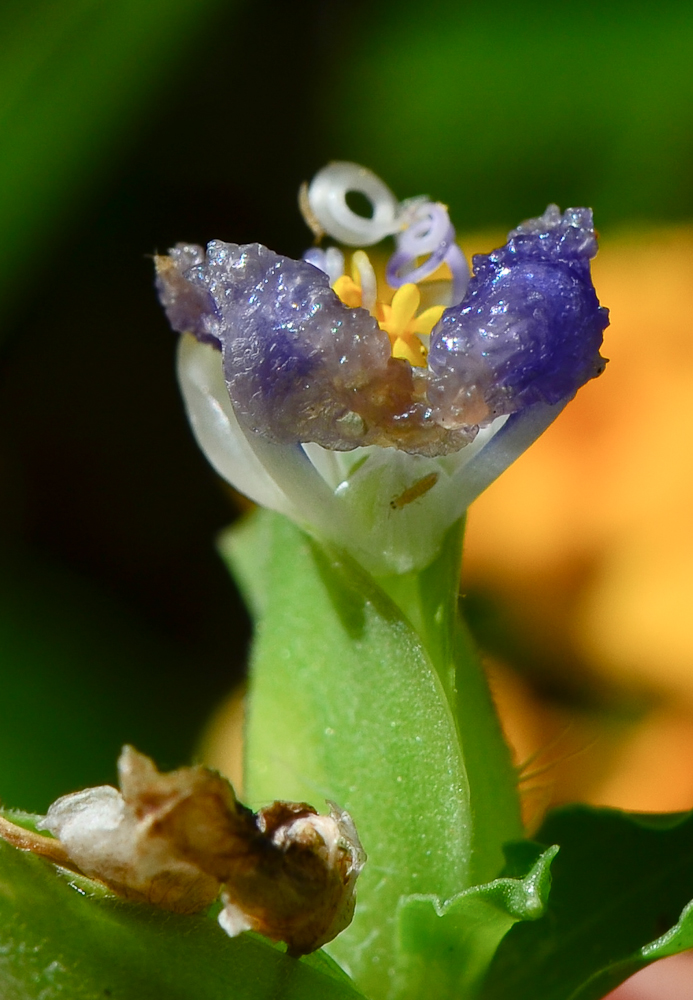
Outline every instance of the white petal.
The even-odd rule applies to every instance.
[[[287,515],[310,533],[349,549],[368,571],[376,574],[401,573],[425,567],[436,557],[448,528],[463,515],[469,504],[537,438],[561,411],[567,400],[553,406],[537,405],[510,418],[502,417],[480,432],[474,442],[454,455],[430,459],[390,449],[371,447],[337,454],[314,444],[280,446],[243,427],[236,417],[224,382],[220,352],[185,335],[179,350],[179,379],[195,436],[215,469],[232,485],[255,502]]]
[[[332,491],[311,463],[300,445],[274,443],[243,427],[237,419],[224,382],[221,354],[210,345],[200,343],[191,335],[181,337],[178,358],[179,380],[189,419],[198,443],[217,472],[235,488],[255,502],[286,515],[306,529],[327,537],[339,537],[346,529],[349,512],[336,502]]]
[[[192,335],[183,335],[180,340],[178,355],[178,377],[190,422],[198,443],[217,472],[236,489],[260,505],[289,514],[291,505],[255,454],[237,420],[224,382],[221,353],[210,345],[199,343]]]
[[[536,404],[519,413],[511,415],[496,434],[462,466],[455,475],[457,509],[460,516],[479,495],[499,476],[542,434],[561,412],[572,396],[553,405]]]

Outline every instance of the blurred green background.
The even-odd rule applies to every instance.
[[[693,8],[689,2],[473,3],[345,0],[146,0],[35,0],[0,8],[0,351],[0,800],[27,809],[44,810],[53,797],[81,785],[113,780],[118,746],[129,740],[168,767],[190,757],[209,711],[242,674],[248,638],[246,613],[213,548],[214,535],[235,516],[232,502],[193,444],[177,394],[173,368],[174,341],[153,294],[150,255],[180,240],[259,241],[290,255],[301,254],[308,239],[295,207],[297,187],[330,158],[351,159],[371,166],[401,197],[426,193],[449,204],[457,229],[509,228],[552,202],[593,205],[600,230],[692,219],[693,207]]]

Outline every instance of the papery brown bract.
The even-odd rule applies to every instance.
[[[253,828],[252,815],[237,804],[232,788],[220,775],[201,767],[184,768],[161,775],[149,758],[126,746],[118,759],[122,793],[107,785],[63,796],[51,806],[41,826],[59,838],[74,863],[87,876],[101,880],[120,895],[183,913],[194,913],[210,905],[218,896],[220,885],[214,866],[217,857],[242,849]]]

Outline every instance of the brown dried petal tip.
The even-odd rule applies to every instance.
[[[129,747],[124,747],[118,763],[121,792],[110,786],[101,786],[64,796],[52,804],[41,826],[59,838],[72,860],[86,876],[101,880],[116,892],[130,899],[142,900],[175,912],[194,913],[210,905],[218,896],[220,885],[212,864],[200,864],[223,850],[232,850],[235,842],[243,843],[243,831],[253,819],[237,803],[231,785],[217,774],[202,767],[182,768],[168,774],[160,774],[150,759]]]

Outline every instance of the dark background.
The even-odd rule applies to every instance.
[[[174,340],[153,294],[151,254],[181,240],[258,241],[298,257],[309,239],[296,210],[296,188],[330,158],[362,161],[380,174],[400,197],[426,193],[449,204],[458,229],[509,228],[552,202],[593,205],[601,230],[691,219],[693,207],[693,9],[688,2],[538,4],[338,0],[168,1],[35,0],[20,9],[0,8],[0,297],[3,340],[0,375],[0,797],[10,805],[42,811],[53,797],[81,785],[112,781],[118,746],[129,740],[168,767],[189,758],[212,707],[242,677],[250,627],[236,590],[214,549],[214,537],[236,514],[235,502],[199,453],[188,430],[174,379]]]

